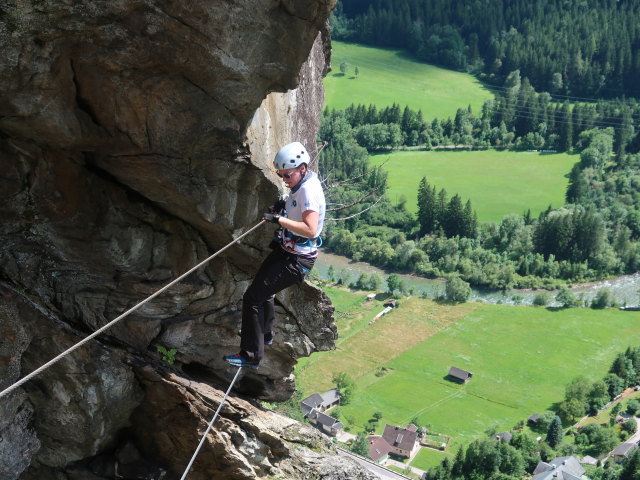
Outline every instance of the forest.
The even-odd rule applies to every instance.
[[[386,184],[385,173],[380,169],[370,170],[366,148],[360,146],[346,114],[334,112],[325,116],[319,137],[329,142],[321,164],[321,174],[335,187],[329,191],[333,219],[326,232],[329,248],[339,254],[396,270],[416,273],[431,278],[456,275],[473,285],[494,288],[556,288],[564,282],[583,282],[637,271],[640,265],[640,154],[614,154],[615,132],[610,128],[594,128],[580,133],[575,149],[580,152],[580,160],[570,173],[565,206],[556,210],[548,209],[535,215],[529,211],[504,217],[499,223],[478,223],[471,202],[455,193],[451,196],[443,189],[438,190],[424,177],[418,186],[418,216],[410,216],[403,201],[394,206],[383,194]],[[360,178],[356,183],[347,179]]]
[[[637,80],[640,76],[640,1],[596,0],[569,1],[546,0],[341,0],[332,18],[332,34],[335,39],[380,46],[397,47],[408,50],[420,60],[476,74],[488,83],[500,86],[512,71],[519,70],[537,90],[564,95],[609,98],[640,96]]]
[[[374,105],[353,105],[343,110],[324,110],[319,139],[328,142],[319,168],[329,187],[330,221],[326,231],[328,247],[334,252],[394,270],[415,273],[432,278],[458,276],[473,286],[496,288],[557,288],[566,283],[590,281],[638,271],[640,264],[640,131],[637,127],[640,106],[634,98],[599,99],[592,101],[573,101],[566,95],[560,103],[554,93],[536,90],[544,87],[556,92],[552,84],[542,81],[536,66],[510,48],[501,57],[511,70],[502,69],[492,79],[503,82],[478,114],[461,105],[454,118],[425,121],[422,113],[396,104],[379,109]],[[417,217],[408,213],[403,198],[394,206],[385,195],[386,176],[382,168],[372,169],[368,163],[368,152],[415,146],[427,149],[442,147],[530,149],[579,153],[580,160],[570,173],[565,206],[554,210],[514,213],[495,223],[478,223],[470,200],[431,185],[426,177],[419,184]],[[616,35],[609,34],[614,45],[625,38],[626,49],[638,55],[637,27],[622,17],[636,11],[640,2],[592,2],[589,8],[576,9],[571,2],[499,2],[492,0],[471,2],[424,0],[401,0],[391,12],[389,1],[341,1],[332,22],[334,35],[369,43],[412,48],[393,32],[405,32],[419,24],[425,29],[444,24],[457,31],[466,52],[476,51],[478,56],[491,54],[490,44],[501,36],[501,28],[529,28],[530,42],[547,30],[530,29],[544,20],[558,27],[558,35],[568,35],[599,11],[616,23]],[[604,89],[579,91],[585,79],[573,76],[568,64],[563,67],[563,93],[607,96]],[[373,18],[396,25],[379,30],[387,34],[374,38],[364,36]],[[556,43],[557,53],[544,52],[544,59],[561,61],[574,46]],[[621,88],[629,85],[624,68],[615,74],[612,70],[606,81]],[[608,27],[604,21],[594,24],[593,36],[602,39]],[[496,15],[488,24],[481,21],[490,10]],[[576,48],[586,43],[585,37],[575,38]],[[594,55],[584,69],[598,66]],[[577,19],[571,26],[565,25],[567,18]],[[527,55],[535,53],[530,44]]]

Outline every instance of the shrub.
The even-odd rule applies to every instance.
[[[597,293],[590,305],[592,309],[603,309],[608,307],[613,304],[613,300],[611,291],[607,288],[601,288]]]
[[[634,415],[640,408],[640,403],[636,400],[630,400],[628,401],[626,410],[628,414]]]
[[[547,306],[550,302],[550,294],[545,291],[541,291],[543,292],[539,292],[534,296],[533,303],[534,306]]]
[[[361,433],[359,433],[356,439],[352,443],[350,447],[351,451],[366,458],[370,457],[369,456],[369,444],[367,439],[365,435]]]
[[[446,300],[455,303],[464,303],[470,298],[471,294],[471,289],[468,283],[464,281],[458,277],[451,277],[446,281],[445,288],[445,296]]]
[[[621,427],[623,431],[627,432],[630,436],[636,432],[637,426],[637,422],[634,418],[630,418],[624,422]]]
[[[562,306],[564,308],[568,308],[578,306],[578,301],[573,293],[566,286],[562,286],[559,291],[555,298]]]

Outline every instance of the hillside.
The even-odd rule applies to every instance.
[[[560,2],[547,0],[479,0],[341,0],[332,19],[334,37],[379,46],[405,48],[420,60],[463,71],[474,71],[493,84],[500,85],[511,72],[518,69],[538,89],[561,95],[597,97],[640,97],[637,80],[640,73],[640,53],[638,49],[640,29],[636,20],[640,14],[639,0],[613,1]]]

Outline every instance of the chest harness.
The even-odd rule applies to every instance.
[[[323,242],[321,236],[309,238],[298,235],[288,230],[288,229],[281,228],[276,231],[276,238],[281,234],[280,240],[284,242],[285,238],[289,239],[295,243],[295,245],[302,247],[313,247],[318,248],[322,246]],[[307,174],[298,184],[291,189],[292,194],[296,193],[301,187],[312,175]],[[286,209],[283,209],[283,214],[286,214]]]

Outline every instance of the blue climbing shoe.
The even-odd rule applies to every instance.
[[[267,345],[272,345],[274,342],[275,333],[271,332],[267,334],[265,334],[264,339],[264,344]]]
[[[259,360],[250,360],[245,357],[240,353],[235,354],[223,356],[223,359],[228,363],[233,366],[240,367],[248,367],[256,369],[259,367]]]

